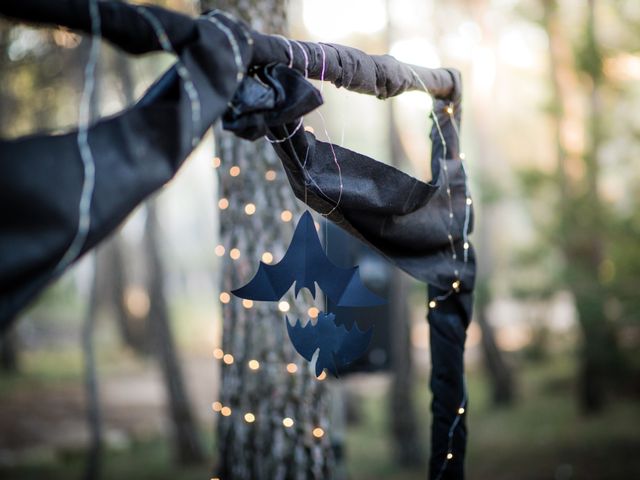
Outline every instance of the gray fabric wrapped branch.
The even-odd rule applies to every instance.
[[[405,64],[388,55],[369,55],[357,49],[335,44],[323,44],[308,42],[288,42],[283,38],[264,34],[245,28],[252,40],[254,52],[249,66],[262,66],[272,63],[289,64],[293,53],[293,68],[305,73],[305,56],[299,48],[304,47],[308,61],[307,69],[309,78],[321,80],[324,66],[324,79],[338,86],[357,92],[376,96],[382,99],[398,95],[408,90],[423,90],[423,83],[435,98],[457,100],[460,94],[460,77],[458,71],[451,69],[432,69]],[[102,36],[126,52],[137,54],[161,49],[154,31],[133,5],[117,1],[100,1],[99,6],[103,27]],[[63,26],[90,34],[91,28],[87,5],[89,0],[3,0],[0,4],[0,13],[26,21]],[[192,25],[196,20],[179,13],[149,6],[165,27],[174,49],[179,52],[187,45],[200,40]]]

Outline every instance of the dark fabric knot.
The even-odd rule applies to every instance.
[[[250,140],[255,140],[267,134],[268,128],[276,127],[294,122],[324,103],[319,91],[298,72],[282,64],[270,64],[253,71],[251,75],[245,77],[236,91],[223,118],[223,128],[232,132],[237,136]]]

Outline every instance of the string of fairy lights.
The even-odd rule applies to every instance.
[[[295,363],[291,362],[260,360],[253,358],[239,360],[233,354],[218,347],[213,350],[213,357],[221,363],[223,367],[240,363],[250,372],[256,374],[265,370],[271,373],[281,373],[292,376],[301,374],[305,371]],[[283,428],[290,429],[305,422],[298,422],[290,416],[262,415],[250,410],[237,408],[232,405],[227,405],[220,401],[214,401],[211,406],[213,411],[223,417],[231,417],[235,416],[249,425],[262,420],[281,425]],[[227,253],[232,262],[241,259],[241,251],[237,248],[228,249],[222,244],[218,244],[214,249],[214,253],[219,257],[224,257]],[[319,440],[324,437],[326,426],[312,425],[309,432],[313,438]],[[280,212],[279,218],[281,222],[288,223],[293,220],[293,213],[289,210],[285,209]],[[256,205],[252,202],[247,202],[243,208],[244,215],[253,216],[257,211]],[[233,299],[229,292],[224,291],[219,294],[219,301],[224,305],[228,305]],[[290,302],[281,299],[277,307],[281,313],[287,313],[291,308]],[[264,251],[261,257],[262,262],[269,265],[275,260],[272,252]],[[228,174],[232,177],[239,177],[242,172],[239,166],[233,164],[228,170]],[[269,182],[276,180],[278,173],[274,170],[266,170],[264,179]],[[307,315],[312,319],[317,318],[320,312],[317,307],[312,306],[307,309]],[[218,202],[219,210],[226,210],[230,204],[226,197],[221,197]],[[215,170],[223,167],[220,157],[213,157],[212,165]],[[254,307],[254,301],[244,298],[241,303],[246,310]],[[315,380],[323,381],[328,377],[324,370]],[[316,229],[320,230],[320,224],[315,222]]]
[[[429,309],[437,309],[438,303],[461,291],[462,283],[461,278],[467,267],[470,244],[468,240],[472,201],[467,176],[462,165],[464,179],[465,213],[462,230],[463,249],[463,274],[457,269],[457,254],[453,233],[454,218],[453,199],[447,159],[447,144],[439,122],[437,112],[432,111],[431,115],[443,148],[441,162],[448,209],[447,235],[454,279],[449,290],[441,295],[428,299],[427,305]],[[466,411],[467,395],[463,377],[463,397],[457,409],[456,414],[448,432],[448,441],[447,452],[436,479],[440,479],[444,473],[449,462],[454,459],[453,443],[455,431]],[[253,371],[265,368],[285,369],[287,373],[293,375],[299,371],[295,363],[285,364],[279,363],[261,364],[257,359],[249,359],[246,366]],[[456,140],[461,140],[455,116],[455,105],[451,103],[446,106],[444,111],[448,116],[456,135]],[[270,143],[280,143],[289,141],[302,126],[302,118],[290,133],[285,128],[285,138],[266,138]],[[225,417],[235,414],[233,408],[217,401],[212,404],[212,410]],[[231,365],[235,360],[232,354],[217,348],[214,352],[214,358],[220,360],[226,365]],[[307,78],[309,59],[306,51],[298,41],[294,43],[303,52],[305,76]],[[292,42],[281,36],[286,43],[289,53],[289,66],[293,66],[294,56]],[[248,412],[240,412],[245,422],[252,423],[256,421],[256,414]],[[289,417],[284,417],[280,420],[285,428],[292,428],[296,421]],[[255,213],[256,207],[252,202],[244,205],[244,214],[251,215]],[[232,248],[228,253],[232,260],[238,260],[241,254],[237,248]],[[286,313],[291,306],[285,300],[278,303],[279,311]],[[222,292],[219,297],[222,304],[230,303],[231,298],[228,292]],[[273,261],[273,255],[269,252],[263,252],[262,261],[268,264]],[[281,213],[281,220],[287,222],[292,220],[292,213],[286,210]],[[325,431],[320,427],[315,427],[312,432],[315,438],[321,438]],[[265,173],[266,181],[273,181],[276,177],[276,171],[270,170]],[[229,170],[229,175],[233,177],[240,175],[240,167],[232,166]],[[217,205],[223,210],[229,207],[228,199],[222,197]],[[227,250],[222,244],[215,248],[216,255],[223,256]],[[427,94],[431,94],[422,80],[411,68],[412,72]],[[308,313],[314,319],[318,314],[318,309],[312,306]],[[252,300],[243,300],[242,304],[244,308],[252,308],[253,304]],[[221,167],[221,160],[216,157],[213,162],[215,168]],[[309,173],[306,169],[306,158],[302,170],[310,177]],[[338,207],[340,198],[334,204],[331,213]],[[465,159],[465,154],[460,152],[458,157],[461,161]],[[325,57],[323,48],[323,76],[325,68]],[[318,381],[327,377],[324,371]],[[338,169],[340,167],[336,157],[334,158]],[[308,178],[310,182],[315,183],[313,178]],[[340,193],[343,188],[341,178]]]
[[[434,108],[430,114],[443,147],[442,156],[440,160],[446,189],[448,205],[448,231],[447,236],[451,251],[451,260],[454,277],[450,289],[445,293],[427,300],[428,309],[436,309],[439,302],[446,300],[453,294],[461,291],[461,274],[456,266],[457,254],[455,247],[452,230],[454,218],[453,207],[453,199],[450,182],[447,155],[447,144],[439,122],[434,102]],[[455,431],[461,422],[466,409],[468,399],[465,379],[463,374],[462,378],[463,394],[454,418],[448,432],[448,439],[446,455],[435,479],[440,480],[444,474],[448,465],[454,458],[453,444]],[[462,162],[466,157],[464,153],[460,151],[458,158],[461,162],[461,167],[464,179],[465,213],[462,229],[463,253],[463,274],[467,267],[470,244],[468,239],[472,201],[467,176]],[[449,103],[444,109],[454,130],[457,142],[460,142],[460,131],[455,116],[455,107],[454,103]],[[412,73],[421,85],[427,94],[431,95],[428,89],[420,77],[411,69]]]
[[[447,144],[438,120],[437,112],[432,111],[432,117],[443,147],[441,163],[447,197],[448,213],[448,230],[447,237],[451,251],[454,279],[449,290],[444,294],[428,299],[428,309],[436,309],[439,302],[460,291],[461,287],[461,275],[456,266],[457,254],[452,230],[454,222],[453,199],[447,162]],[[182,63],[178,61],[177,72],[184,82],[186,91],[191,103],[191,113],[194,127],[199,124],[201,107],[197,92],[187,70]],[[453,435],[464,414],[467,400],[466,387],[464,394],[448,433],[448,447],[444,462],[437,477],[438,480],[446,469],[448,462],[453,459]],[[472,200],[469,189],[467,177],[464,173],[465,187],[465,215],[462,232],[463,246],[463,269],[467,268],[469,244],[468,238]],[[234,54],[234,58],[238,71],[237,80],[241,81],[243,77],[242,61],[237,40],[231,31],[211,14],[207,19],[217,27],[228,39]],[[261,369],[279,369],[290,375],[298,374],[299,368],[295,363],[269,362],[250,359],[246,361],[247,368],[253,372],[257,372]],[[163,49],[171,53],[175,53],[161,24],[150,12],[140,8],[140,12],[151,24]],[[212,405],[212,410],[225,418],[238,413],[230,406],[216,400]],[[220,348],[215,348],[213,356],[225,365],[232,365],[236,360],[232,353],[225,352]],[[455,116],[455,106],[451,102],[445,109],[459,142],[460,136]],[[295,128],[283,138],[267,139],[270,143],[281,143],[290,140],[302,126],[304,120],[300,119]],[[303,45],[298,42],[293,42],[302,52],[304,59],[304,77],[308,77],[309,57]],[[257,421],[256,414],[250,411],[238,412],[248,425]],[[285,37],[281,37],[287,44],[290,59],[289,66],[292,67],[294,62],[294,51],[291,41]],[[250,216],[256,213],[257,207],[253,202],[244,204],[244,213]],[[293,212],[284,209],[280,214],[280,220],[284,222],[292,222]],[[312,436],[320,440],[324,435],[324,429],[318,425],[312,428]],[[292,417],[282,417],[281,422],[284,428],[292,428],[296,423]],[[242,256],[239,248],[231,248],[228,253],[231,260],[237,260]],[[287,301],[283,300],[278,303],[278,310],[283,313],[289,312],[290,306]],[[222,304],[229,304],[232,296],[227,292],[221,292],[219,298]],[[229,173],[230,177],[238,177],[241,173],[240,166],[230,166]],[[264,263],[269,264],[273,262],[273,253],[265,251],[261,258]],[[223,197],[218,200],[219,210],[226,210],[229,206],[229,200]],[[214,251],[217,256],[224,256],[227,250],[221,243],[215,247]],[[273,170],[268,170],[265,174],[265,181],[274,181],[278,174]],[[310,318],[317,318],[319,311],[316,307],[310,307],[307,312]],[[418,75],[411,69],[413,74],[429,96],[429,90]],[[253,301],[244,299],[241,306],[250,310],[254,305]],[[320,44],[322,51],[322,83],[326,66],[324,50]],[[213,168],[220,168],[222,162],[218,156],[213,159]],[[318,380],[322,382],[326,377],[326,372],[322,372]],[[335,210],[341,201],[339,197],[330,212]],[[334,160],[338,169],[340,167],[334,152]],[[465,154],[460,152],[459,159],[464,160]],[[340,194],[342,194],[342,178],[340,178]],[[303,165],[305,173],[310,176],[305,167],[306,159]],[[195,136],[193,142],[197,142]]]
[[[84,179],[79,206],[79,221],[75,237],[56,268],[64,268],[77,254],[82,247],[89,229],[91,201],[95,179],[95,165],[88,141],[89,113],[91,98],[95,85],[95,70],[99,55],[100,19],[97,2],[93,0],[88,3],[93,37],[89,61],[85,69],[85,83],[81,101],[77,141],[83,166]],[[201,122],[201,102],[189,72],[177,55],[160,21],[148,9],[137,7],[139,12],[151,25],[163,50],[173,54],[178,58],[176,70],[181,79],[190,102],[193,131],[192,146],[198,144],[197,129]],[[460,291],[462,276],[456,266],[457,256],[452,229],[454,223],[453,200],[447,162],[447,145],[436,114],[433,110],[431,114],[443,147],[441,162],[448,201],[448,241],[450,246],[454,277],[451,287],[445,294],[428,299],[428,309],[436,309],[439,302]],[[448,432],[448,446],[446,455],[436,480],[441,478],[449,462],[454,458],[453,439],[455,431],[466,411],[467,394],[463,379],[463,396]],[[255,373],[267,369],[279,370],[291,375],[300,374],[300,369],[295,363],[271,362],[252,358],[245,361],[247,370]],[[462,165],[465,193],[465,216],[462,229],[463,251],[463,269],[467,269],[469,245],[468,238],[472,200],[469,189],[468,178]],[[217,11],[208,16],[207,20],[217,27],[227,38],[231,46],[238,71],[237,82],[243,79],[243,65],[238,42],[231,30],[214,17],[215,13],[225,13]],[[240,414],[244,422],[251,424],[261,420],[256,413],[239,409],[215,400],[210,407],[224,418]],[[216,347],[212,356],[229,367],[237,361],[233,354]],[[461,136],[455,117],[455,105],[451,102],[445,109],[459,142]],[[296,420],[289,416],[277,417],[267,415],[267,420],[280,422],[284,428],[289,429],[296,427]],[[308,76],[309,56],[301,43],[294,42],[304,55],[304,75]],[[322,439],[326,431],[319,425],[314,425],[310,433],[316,439]],[[272,142],[289,141],[302,125],[302,118],[295,129],[283,139],[267,139]],[[244,212],[248,217],[256,213],[257,208],[254,203],[245,203]],[[280,212],[280,221],[291,222],[294,214],[288,210]],[[237,260],[242,256],[239,249],[231,248],[228,253],[231,260]],[[229,292],[221,292],[219,299],[222,304],[227,304],[232,300]],[[289,67],[293,66],[294,56],[291,42],[283,36],[287,44],[290,58]],[[270,182],[276,180],[277,174],[273,169],[265,172],[265,180]],[[218,204],[220,211],[229,208],[229,199],[220,197]],[[288,301],[279,301],[278,310],[286,314],[290,308]],[[229,168],[229,175],[234,178],[241,174],[240,167],[234,165]],[[228,250],[221,244],[214,248],[216,256],[224,256]],[[273,254],[267,251],[262,254],[262,261],[268,264],[273,261]],[[315,307],[310,307],[307,312],[310,318],[316,318],[320,311]],[[420,77],[410,69],[427,94],[431,94]],[[253,301],[244,299],[241,305],[248,310],[254,306]],[[320,43],[322,54],[322,81],[325,73],[325,52]],[[214,157],[213,168],[221,167],[220,157]],[[327,377],[325,371],[316,379],[321,382]],[[253,43],[247,31],[242,31],[249,42]],[[466,157],[461,151],[458,156],[461,161]],[[340,167],[334,151],[334,159],[339,170]],[[340,178],[340,194],[342,194],[342,178]],[[339,205],[339,198],[331,212]]]

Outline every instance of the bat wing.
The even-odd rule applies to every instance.
[[[354,321],[353,327],[347,331],[342,340],[341,345],[339,345],[334,354],[334,360],[339,369],[351,363],[363,355],[369,347],[372,337],[373,331],[373,327],[372,327],[362,332]]]
[[[236,296],[241,298],[259,301],[278,301],[288,290],[293,282],[285,265],[279,265],[283,262],[273,266],[270,266],[260,262],[257,273],[249,283],[231,292]]]
[[[387,303],[384,299],[369,290],[363,283],[359,273],[359,266],[347,269],[336,267],[330,278],[323,278],[319,279],[318,283],[323,292],[339,307],[365,307],[381,305]]]
[[[261,262],[254,278],[244,286],[231,292],[241,298],[265,301],[278,301],[294,283],[296,297],[302,288],[307,288],[315,299],[315,284],[317,283],[329,298],[339,306],[352,307],[373,306],[383,304],[384,300],[368,290],[361,280],[358,267],[350,268],[342,268],[333,264],[326,255],[319,239],[312,216],[308,211],[301,216],[288,249],[281,261],[274,265],[267,265]]]
[[[287,319],[287,328],[290,340],[297,352],[310,362],[314,354],[319,349],[315,368],[317,377],[325,369],[329,370],[334,376],[338,377],[338,369],[352,362],[364,353],[368,348],[372,335],[372,328],[363,333],[355,324],[350,331],[344,325],[336,326],[335,321],[335,315],[330,313],[320,313],[315,326],[310,321],[303,327],[298,319],[292,327]]]

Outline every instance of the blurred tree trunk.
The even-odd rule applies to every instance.
[[[475,314],[474,318],[481,329],[481,344],[483,355],[484,365],[490,375],[492,387],[492,401],[494,405],[510,405],[514,399],[514,384],[512,371],[496,341],[494,330],[490,323],[486,313],[488,306],[488,289],[480,282],[476,290]]]
[[[393,325],[391,343],[391,351],[392,381],[390,393],[391,406],[390,410],[391,430],[394,441],[394,450],[396,461],[402,466],[417,466],[425,464],[425,453],[420,435],[420,427],[413,397],[414,374],[410,336],[411,321],[408,300],[409,281],[406,274],[394,267],[391,281],[390,302],[391,321]],[[400,169],[406,157],[397,130],[393,107],[393,103],[389,101],[388,109],[389,115],[389,139],[392,163]]]
[[[174,452],[179,463],[184,464],[191,464],[201,462],[204,457],[196,425],[192,416],[191,408],[170,326],[170,317],[166,298],[165,285],[165,273],[158,243],[159,233],[155,198],[146,202],[147,214],[143,243],[147,262],[147,285],[150,299],[149,310],[150,327],[155,348],[155,352],[158,356],[167,392],[169,412],[172,424],[172,437]]]
[[[15,326],[5,332],[4,335],[0,335],[0,370],[7,373],[14,373],[18,371],[18,340]],[[10,29],[7,23],[0,19],[0,85],[7,85],[7,80],[5,74],[9,68],[9,61],[7,53],[8,44]],[[12,99],[8,89],[4,88],[0,88],[0,136],[4,138],[5,132],[6,124],[10,119],[10,113],[12,110]]]
[[[322,381],[316,380],[305,361],[294,351],[287,337],[283,313],[279,312],[275,302],[243,303],[233,296],[229,303],[222,304],[223,322],[222,349],[234,358],[232,365],[222,363],[222,378],[219,401],[231,409],[231,416],[219,416],[218,433],[219,465],[215,476],[225,479],[243,480],[264,479],[321,479],[336,478],[328,416],[328,396]],[[220,211],[220,239],[226,250],[222,268],[221,291],[228,292],[249,280],[255,271],[263,254],[269,251],[276,262],[283,255],[293,232],[293,225],[303,208],[291,191],[279,161],[271,146],[263,139],[252,143],[238,139],[227,133],[216,129],[216,150],[221,160],[219,175],[219,195],[230,203]],[[285,33],[286,11],[284,0],[257,0],[240,2],[230,1],[202,2],[202,9],[220,8],[245,20],[255,28],[267,33]],[[292,307],[288,318],[307,318],[307,304],[289,294],[285,297]],[[260,361],[260,370],[249,370],[247,362],[252,359]],[[245,204],[255,204],[255,214],[245,214]],[[240,256],[234,261],[228,256],[231,249],[238,249]],[[297,373],[287,373],[286,365],[293,362],[297,367]],[[287,416],[295,422],[291,428],[284,427],[283,420]],[[247,423],[243,415],[250,412],[255,416],[255,422]],[[293,213],[293,219],[280,220],[284,210]],[[239,174],[232,177],[229,170],[238,166]]]
[[[492,235],[499,230],[500,214],[494,206],[481,198],[480,208],[483,220],[481,224],[476,224],[475,245],[477,250],[478,274],[476,285],[476,301],[474,318],[481,330],[482,338],[481,344],[485,367],[491,381],[492,399],[495,405],[508,405],[514,400],[515,382],[511,367],[507,361],[495,338],[495,332],[486,314],[486,310],[491,300],[491,286],[495,271],[495,259]],[[492,175],[504,169],[504,161],[492,145],[492,127],[488,120],[492,118],[493,103],[496,95],[495,84],[491,83],[482,94],[474,95],[473,114],[475,121],[477,144],[475,152],[478,158],[482,159],[484,180],[488,186],[498,182]],[[489,7],[487,0],[468,0],[473,18],[481,28],[483,40],[490,49],[496,49],[491,27],[486,25],[487,19],[486,12]]]
[[[13,326],[0,337],[0,369],[5,373],[10,374],[17,373],[19,369],[18,346],[18,341],[17,334],[15,330],[15,326]]]
[[[103,448],[101,406],[99,396],[99,389],[94,336],[98,310],[98,293],[99,287],[96,254],[92,252],[91,259],[93,270],[93,278],[90,290],[87,307],[82,330],[82,347],[85,363],[84,378],[87,408],[86,415],[90,435],[89,446],[85,461],[84,480],[95,480],[100,479]]]
[[[125,255],[125,243],[118,229],[103,245],[98,251],[97,264],[97,270],[100,284],[98,302],[99,306],[109,311],[116,322],[122,342],[138,354],[148,354],[151,349],[150,340],[148,311],[131,311],[127,304],[126,291],[128,282]],[[125,54],[116,51],[110,52],[113,58],[112,63],[112,68],[120,83],[120,92],[125,106],[131,105],[134,100],[134,80]]]
[[[580,402],[585,411],[594,412],[603,408],[607,381],[616,378],[622,365],[619,349],[613,331],[606,321],[604,313],[604,290],[599,278],[601,265],[604,258],[603,222],[603,209],[598,190],[599,174],[598,153],[603,139],[601,93],[604,78],[602,73],[601,56],[596,36],[595,2],[588,0],[583,43],[576,59],[572,57],[573,49],[559,20],[557,0],[545,0],[544,22],[550,41],[550,67],[554,104],[552,114],[557,128],[558,184],[561,200],[560,244],[567,259],[567,281],[575,299],[583,337],[579,383]],[[579,112],[575,107],[575,94],[581,90],[576,73],[570,67],[577,64],[589,79],[587,87],[589,95],[585,116],[587,120],[586,135],[589,139],[584,152],[577,151],[568,141],[567,130],[579,124]]]
[[[99,307],[109,311],[116,323],[123,343],[139,354],[147,354],[151,349],[148,324],[149,324],[148,311],[133,312],[128,308],[126,300],[127,272],[125,266],[124,243],[119,230],[101,246],[97,253],[97,273],[99,280],[98,303]]]

